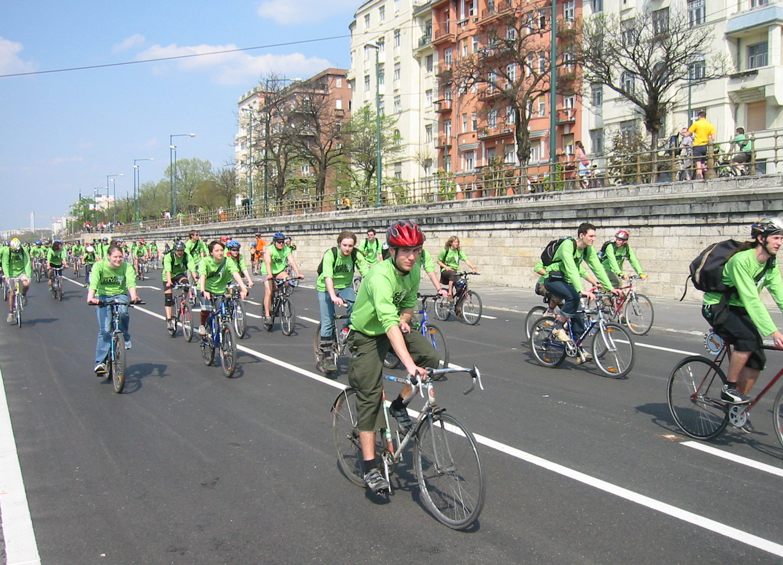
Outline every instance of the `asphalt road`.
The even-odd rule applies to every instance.
[[[783,452],[771,427],[772,394],[753,410],[754,435],[731,430],[705,445],[680,436],[666,406],[666,382],[672,366],[686,354],[704,352],[699,332],[705,329],[696,304],[656,303],[656,329],[637,340],[635,369],[623,380],[602,377],[592,364],[580,367],[567,360],[558,370],[537,366],[519,338],[525,310],[537,302],[533,295],[491,288],[481,282],[486,315],[475,328],[453,320],[438,323],[446,336],[453,364],[480,366],[486,390],[463,396],[467,384],[455,376],[438,388],[439,402],[476,433],[488,483],[485,507],[478,523],[468,532],[455,532],[437,523],[421,505],[409,457],[400,467],[394,496],[378,501],[347,481],[338,470],[332,445],[329,407],[347,376],[327,380],[314,372],[311,345],[318,308],[314,290],[301,288],[293,296],[299,320],[293,337],[263,331],[259,318],[250,318],[249,338],[241,341],[237,378],[225,379],[219,367],[205,367],[196,344],[168,337],[162,319],[162,297],[158,290],[140,289],[148,305],[132,312],[133,349],[128,354],[128,382],[121,396],[91,373],[96,331],[95,311],[84,303],[85,290],[69,281],[61,304],[46,296],[44,285],[33,285],[23,327],[0,326],[0,369],[14,434],[3,432],[3,403],[0,397],[0,437],[12,445],[0,445],[0,502],[7,563],[40,562],[60,564],[123,563],[360,563],[364,562],[511,563],[780,563],[783,556],[783,524],[780,519]],[[12,475],[17,452],[21,468],[22,490]],[[770,368],[783,365],[783,355],[771,353]],[[261,302],[258,285],[250,300]],[[250,314],[259,315],[259,306],[250,304]],[[156,276],[147,285],[161,288]]]

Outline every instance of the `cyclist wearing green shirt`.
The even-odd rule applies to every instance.
[[[51,287],[55,268],[60,271],[60,275],[63,268],[63,264],[65,259],[65,251],[63,248],[63,242],[59,240],[54,240],[50,249],[48,250],[46,259],[48,276],[48,286]]]
[[[91,244],[87,244],[85,248],[84,260],[85,272],[85,280],[90,281],[90,274],[93,266],[97,260],[97,257],[94,246]]]
[[[441,284],[448,285],[448,292],[449,298],[453,299],[453,286],[457,276],[456,271],[458,270],[460,262],[466,263],[471,270],[477,272],[477,268],[470,262],[465,254],[460,247],[460,239],[456,236],[452,236],[448,238],[443,251],[438,255],[437,262],[441,269]]]
[[[226,247],[228,258],[232,260],[236,265],[240,275],[244,277],[249,291],[255,285],[248,270],[244,257],[241,253],[241,243],[237,240],[233,239],[226,242]]]
[[[22,285],[22,291],[23,303],[26,304],[26,295],[29,289],[30,280],[32,276],[32,272],[30,256],[27,250],[23,248],[18,238],[13,238],[8,247],[3,247],[0,251],[0,264],[8,285],[9,285],[8,300],[8,312],[7,323],[14,323],[13,304],[14,306],[14,285],[10,282],[15,278],[19,278]]]
[[[601,263],[607,273],[609,279],[615,287],[619,287],[621,283],[620,279],[627,279],[628,277],[623,271],[623,266],[626,258],[641,279],[646,279],[647,275],[644,271],[638,260],[636,255],[628,242],[630,235],[627,230],[622,229],[615,232],[614,241],[608,241],[602,246]]]
[[[767,288],[779,309],[783,312],[783,284],[779,268],[775,261],[783,241],[783,218],[763,219],[751,227],[752,242],[747,242],[744,249],[731,256],[723,267],[722,283],[733,290],[728,296],[727,304],[722,292],[705,292],[703,300],[702,314],[721,338],[732,347],[726,379],[721,396],[724,401],[735,403],[749,403],[748,396],[767,360],[762,345],[762,336],[771,336],[776,348],[783,349],[783,334],[776,326],[760,297],[760,289]],[[771,266],[767,269],[767,261],[771,261]],[[763,272],[763,278],[756,280]]]
[[[271,310],[272,296],[275,290],[275,286],[272,281],[273,278],[282,279],[287,278],[286,268],[290,265],[295,272],[298,279],[303,278],[300,273],[298,266],[291,252],[291,247],[285,245],[286,238],[282,232],[276,232],[273,236],[273,245],[271,250],[266,250],[264,254],[264,263],[261,269],[261,273],[265,278],[264,284],[265,288],[264,301],[264,325],[267,330],[271,330],[272,326]]]
[[[225,294],[228,283],[233,279],[237,282],[240,288],[240,295],[243,300],[247,294],[247,288],[244,284],[234,261],[228,260],[224,255],[224,245],[219,241],[211,241],[208,247],[209,255],[201,260],[199,264],[199,289],[206,301]],[[209,315],[209,309],[203,305],[201,311],[199,333],[203,338],[207,335],[205,325]]]
[[[172,308],[174,306],[173,291],[173,287],[177,284],[183,284],[188,282],[188,273],[194,271],[195,269],[192,259],[185,251],[185,244],[179,240],[171,252],[164,255],[162,278],[164,285],[164,311],[168,329],[173,329]]]
[[[363,276],[366,272],[368,267],[364,254],[355,248],[357,236],[351,231],[342,231],[337,237],[337,247],[327,249],[323,254],[321,271],[316,281],[316,285],[320,314],[320,347],[321,353],[317,367],[325,373],[331,373],[337,370],[331,351],[334,338],[335,326],[334,322],[335,306],[343,306],[347,309],[346,313],[350,316],[356,297],[352,284],[356,268]]]
[[[118,245],[114,244],[108,248],[106,259],[95,264],[90,274],[90,281],[87,299],[88,304],[98,304],[103,300],[119,297],[123,303],[128,304],[128,293],[130,297],[130,303],[139,301],[136,291],[136,279],[132,266],[124,260],[122,249]],[[105,362],[111,347],[111,309],[108,305],[97,308],[98,330],[94,371],[99,378],[107,373]],[[129,320],[127,304],[120,309],[120,329],[123,333],[125,338],[125,349],[131,349],[132,345],[129,330]]]
[[[595,226],[586,222],[579,225],[576,240],[568,238],[562,241],[554,254],[552,263],[548,266],[544,284],[546,289],[554,296],[564,301],[556,318],[555,328],[552,334],[558,341],[569,342],[571,338],[562,326],[570,318],[574,334],[580,336],[584,331],[583,318],[579,315],[575,315],[580,303],[580,298],[582,294],[594,300],[596,295],[589,291],[583,292],[581,279],[585,277],[594,287],[600,283],[615,294],[621,294],[613,286],[599,260],[593,245],[595,241]],[[590,360],[591,356],[586,352],[582,351],[578,359],[580,363]],[[595,276],[591,275],[582,265],[583,261],[587,263]]]
[[[410,221],[397,221],[387,229],[387,239],[390,249],[390,257],[370,269],[360,288],[353,311],[348,342],[352,355],[348,378],[350,386],[357,390],[359,440],[362,452],[365,485],[371,490],[377,492],[388,490],[389,486],[379,469],[379,463],[375,455],[375,431],[383,425],[382,402],[382,382],[383,360],[391,347],[409,375],[426,378],[426,367],[438,367],[438,355],[431,345],[419,332],[411,331],[410,323],[417,300],[421,269],[417,265],[425,238],[419,226]],[[407,430],[411,424],[404,401],[412,394],[412,387],[407,385],[391,405],[390,412],[399,423],[402,430]]]
[[[367,237],[358,249],[362,253],[367,264],[371,266],[382,260],[381,255],[381,243],[377,238],[375,229],[369,228],[366,233]]]

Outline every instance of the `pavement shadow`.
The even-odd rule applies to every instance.
[[[38,324],[47,324],[59,321],[59,318],[45,318],[25,319],[23,313],[22,322],[23,327],[26,325],[30,326],[34,326]]]
[[[126,366],[126,379],[125,386],[123,390],[123,394],[131,394],[136,392],[142,388],[144,379],[153,376],[160,378],[166,377],[167,365],[163,364],[147,363],[140,363]],[[111,380],[105,381],[111,385]]]

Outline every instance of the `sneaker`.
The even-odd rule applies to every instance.
[[[273,321],[271,317],[269,316],[265,316],[263,320],[263,322],[264,326],[267,331],[271,331],[273,327]]]
[[[198,329],[198,332],[201,337],[206,337],[207,334],[206,329],[204,325],[200,325]]]
[[[174,319],[172,318],[166,320],[167,328],[170,331],[174,329]]]
[[[406,407],[399,408],[395,408],[393,402],[389,409],[389,413],[394,417],[397,423],[402,434],[406,434],[412,425],[412,422],[410,418]]]
[[[14,314],[9,312],[9,313],[7,316],[7,323],[11,324],[15,322],[15,318]]]
[[[576,359],[576,363],[580,365],[588,362],[593,360],[593,356],[583,348],[580,348]]]
[[[367,488],[376,493],[388,492],[389,488],[389,484],[378,468],[374,468],[364,474],[364,481]]]
[[[130,339],[125,342],[125,350],[131,350],[132,348],[132,343]]]
[[[94,371],[96,375],[96,376],[101,377],[107,374],[108,371],[106,365],[103,363],[99,363],[95,366]]]
[[[729,403],[736,404],[744,404],[750,402],[750,398],[739,392],[732,383],[728,383],[723,385],[721,392],[721,400]]]
[[[337,367],[334,360],[332,349],[332,342],[320,344],[320,364],[321,370],[325,373],[337,372]]]
[[[570,337],[563,327],[552,331],[552,336],[557,340],[562,342],[566,342],[570,341]]]

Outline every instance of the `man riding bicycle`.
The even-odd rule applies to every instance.
[[[726,300],[723,292],[705,292],[703,300],[702,314],[721,338],[732,347],[727,375],[727,384],[722,388],[721,399],[727,402],[742,404],[750,401],[748,396],[766,362],[761,336],[771,336],[776,348],[783,349],[783,334],[776,326],[760,298],[760,290],[766,287],[779,307],[783,312],[783,283],[779,269],[775,261],[783,241],[783,218],[763,219],[751,226],[752,242],[748,242],[729,258],[723,268],[722,283],[733,290]]]
[[[164,255],[162,278],[164,285],[164,307],[167,326],[170,330],[173,328],[174,321],[172,317],[172,307],[174,306],[173,287],[178,284],[184,284],[188,282],[188,272],[194,271],[195,269],[192,259],[185,251],[185,246],[184,242],[180,241],[175,244],[173,251]]]
[[[621,283],[620,279],[628,279],[627,275],[623,272],[623,268],[626,258],[636,273],[644,280],[647,276],[639,262],[636,255],[628,242],[630,235],[628,230],[620,229],[615,234],[614,241],[610,240],[604,243],[602,247],[600,257],[602,265],[607,273],[609,279],[615,287],[619,287]]]
[[[439,358],[431,344],[419,332],[411,331],[410,324],[417,301],[421,270],[417,266],[425,238],[419,226],[411,221],[397,221],[388,228],[386,237],[390,248],[390,257],[370,269],[360,288],[353,311],[348,342],[352,356],[348,376],[349,384],[357,390],[358,421],[359,437],[363,459],[364,480],[367,487],[374,492],[388,490],[388,483],[379,469],[380,464],[375,455],[375,431],[385,425],[382,409],[382,382],[383,360],[391,347],[409,375],[426,379],[427,372],[424,367],[438,368]],[[390,412],[397,420],[402,430],[407,430],[412,425],[403,399],[412,393],[412,387],[407,385],[391,405]]]
[[[54,240],[51,249],[48,251],[46,259],[47,265],[48,285],[51,289],[54,275],[54,270],[62,270],[65,257],[65,252],[63,248],[63,242],[60,240]]]
[[[264,254],[264,263],[262,266],[261,273],[265,278],[264,284],[265,290],[263,302],[264,310],[264,325],[266,329],[271,331],[272,325],[271,311],[272,297],[275,290],[273,279],[283,279],[287,277],[286,268],[290,265],[294,270],[297,278],[302,278],[297,264],[291,252],[291,247],[285,245],[286,238],[282,232],[276,232],[273,236],[273,244],[272,249],[266,250]]]
[[[382,260],[381,255],[381,243],[376,236],[376,229],[371,228],[366,231],[367,238],[364,241],[359,249],[363,255],[366,262],[370,267]]]
[[[23,248],[18,238],[13,238],[8,247],[4,247],[0,253],[0,262],[4,275],[9,282],[15,278],[19,278],[22,285],[22,295],[23,305],[27,302],[26,295],[29,289],[30,281],[32,275],[32,271],[29,252]],[[10,291],[8,294],[8,310],[7,323],[14,323],[13,304],[14,306],[14,287],[10,285]]]

